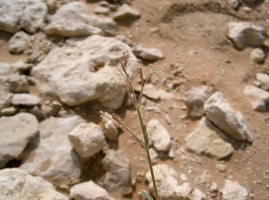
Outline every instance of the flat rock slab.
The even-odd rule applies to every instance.
[[[234,149],[233,149],[232,145],[224,140],[225,137],[223,132],[216,127],[208,120],[204,117],[203,117],[200,122],[198,126],[186,139],[187,144],[187,148],[191,151],[197,154],[204,154],[215,159],[222,159],[228,156],[233,153]]]
[[[75,127],[79,124],[85,122],[81,117],[77,116],[71,116],[73,117],[61,118],[56,118],[52,117],[47,119],[40,124],[40,128],[39,137],[35,138],[27,149],[25,156],[23,160],[23,164],[19,167],[22,169],[33,175],[37,175],[51,179],[62,184],[69,184],[76,183],[80,176],[82,167],[77,154],[73,150],[73,148],[68,139],[68,133]]]
[[[0,167],[2,167],[10,160],[15,159],[19,159],[25,148],[30,141],[37,135],[38,131],[38,126],[39,124],[35,116],[32,115],[27,113],[21,113],[11,117],[1,117],[0,120]]]
[[[53,49],[44,60],[31,70],[31,74],[36,80],[40,92],[52,96],[58,96],[62,102],[70,106],[78,105],[93,100],[98,100],[105,106],[114,109],[119,108],[122,104],[125,93],[125,88],[127,85],[125,78],[119,73],[115,66],[111,66],[110,60],[112,60],[120,58],[123,52],[129,52],[130,56],[127,67],[127,70],[131,78],[135,75],[138,62],[134,55],[132,54],[129,46],[114,38],[111,38],[94,35],[80,41],[70,41],[70,44],[66,46]]]
[[[24,199],[31,200],[29,199],[48,200],[48,199],[55,200],[68,200],[69,198],[58,192],[57,192],[52,184],[39,177],[35,177],[22,170],[17,168],[7,169],[0,170],[0,193],[1,199],[6,200],[20,200]]]

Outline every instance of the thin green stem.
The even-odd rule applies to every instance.
[[[146,131],[145,126],[143,123],[141,114],[139,106],[140,105],[136,106],[136,110],[138,114],[141,127],[143,134],[144,139],[145,147],[146,152],[149,166],[152,179],[154,191],[154,195],[156,200],[158,200],[158,193],[155,177],[154,173],[151,159],[149,150],[149,146],[148,135]]]

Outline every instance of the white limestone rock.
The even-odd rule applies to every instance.
[[[222,93],[218,92],[217,92],[212,95],[209,98],[205,103],[204,107],[206,116],[211,122],[220,129],[224,131],[235,139],[238,140],[246,140],[250,142],[254,141],[253,140],[253,137],[249,129],[246,121],[242,114],[242,113],[235,111],[230,105],[228,101],[224,98]]]
[[[183,99],[188,109],[188,115],[193,118],[202,117],[204,114],[204,103],[209,97],[213,92],[213,88],[209,86],[203,85],[202,86],[196,87],[191,89],[186,92]]]
[[[232,22],[228,24],[229,28],[229,32],[228,37],[233,42],[236,47],[240,49],[244,49],[246,47],[259,47],[263,45],[263,43],[267,37],[266,33],[266,29],[263,27],[259,26],[246,22]]]
[[[263,62],[265,58],[265,54],[263,50],[260,48],[257,48],[253,49],[250,53],[250,59],[255,62],[258,63]]]
[[[248,193],[246,188],[242,186],[237,182],[232,181],[230,180],[226,180],[225,183],[224,188],[220,191],[222,192],[222,196],[223,200],[247,200],[248,198]]]
[[[215,159],[222,159],[228,156],[233,153],[234,150],[231,144],[225,141],[225,137],[223,132],[213,125],[209,120],[204,117],[200,120],[200,122],[198,126],[186,139],[187,144],[187,148],[191,151],[197,154],[204,154]]]
[[[165,91],[166,90],[156,88],[153,84],[150,83],[145,85],[143,91],[143,95],[151,99],[160,100],[167,100],[176,99],[175,95],[172,93]],[[141,86],[139,86],[134,89],[139,92],[141,91]]]
[[[154,119],[153,119],[149,121],[147,125],[146,130],[147,131],[150,144],[153,144],[154,148],[158,151],[169,151],[170,147],[171,140],[170,136],[168,132],[165,128],[158,120]]]
[[[100,151],[105,145],[105,139],[104,134],[99,126],[93,123],[85,124],[86,123],[82,123],[77,126],[68,134],[69,140],[76,151],[79,155],[80,156],[84,158],[89,158]]]
[[[266,91],[259,88],[255,86],[250,85],[246,85],[244,89],[244,94],[247,96],[251,103],[252,107],[255,111],[261,112],[265,112],[269,110],[269,92]]]
[[[3,30],[7,32],[15,33],[22,29],[23,29],[31,33],[35,33],[43,24],[45,16],[47,13],[47,7],[45,3],[41,0],[0,0],[0,30]]]
[[[136,50],[136,55],[146,61],[154,62],[160,60],[164,58],[164,56],[162,52],[158,49],[154,48],[145,48],[141,47],[137,52]]]
[[[120,150],[115,151],[113,150],[108,150],[106,155],[104,159],[102,160],[103,168],[104,168],[106,172],[104,178],[103,184],[106,189],[110,191],[116,192],[122,195],[126,195],[131,194],[133,190],[132,187],[131,182],[131,178],[130,163],[127,157],[124,156],[122,151]]]
[[[106,138],[110,140],[117,140],[119,132],[114,122],[106,117],[102,115],[101,118],[102,116],[102,122],[104,133]],[[105,115],[110,117],[111,118],[113,117],[108,113],[106,111]]]
[[[21,156],[25,148],[30,141],[37,135],[38,131],[38,126],[39,124],[35,116],[32,115],[27,113],[21,113],[11,117],[1,117],[0,120],[0,167],[2,167],[9,161],[13,159],[20,159]]]
[[[74,1],[76,2],[71,2],[60,7],[57,11],[52,17],[52,19],[50,23],[45,29],[46,34],[51,35],[57,35],[65,37],[84,36],[94,35],[96,34],[100,35],[102,34],[115,35],[116,32],[115,27],[116,23],[112,19],[108,18],[100,18],[96,16],[92,16],[88,15],[87,7],[85,3]]]
[[[52,117],[47,119],[40,124],[39,133],[39,137],[37,137],[30,143],[29,148],[26,149],[26,153],[23,159],[22,165],[19,167],[22,169],[33,175],[35,175],[48,178],[54,181],[59,182],[62,184],[73,184],[78,182],[81,174],[82,168],[78,155],[73,151],[73,148],[68,139],[68,133],[79,124],[85,122],[81,117],[77,116],[71,116],[73,117],[61,118],[56,118]]]
[[[124,4],[120,6],[117,11],[114,15],[113,17],[115,21],[135,19],[139,18],[141,14],[136,10],[131,7],[127,4]]]
[[[69,198],[58,192],[56,190],[52,184],[39,177],[35,177],[20,169],[16,168],[6,169],[0,170],[0,193],[1,199],[6,200],[23,200],[21,199],[28,200],[32,199],[45,200],[68,200]]]
[[[71,188],[70,193],[72,199],[77,200],[113,200],[115,199],[111,198],[106,190],[98,185],[92,181],[88,181],[88,182],[81,183],[76,185]]]
[[[19,31],[21,32],[18,32],[12,36],[8,43],[8,48],[11,53],[21,53],[27,49],[29,45],[30,40],[30,36],[23,31]]]
[[[257,73],[256,76],[257,81],[261,82],[260,83],[260,88],[264,90],[267,90],[268,92],[269,88],[269,75],[264,73]]]
[[[27,76],[14,74],[8,77],[9,87],[10,92],[15,93],[28,93],[29,91],[29,87],[28,82],[26,77]]]
[[[8,78],[3,76],[0,76],[0,110],[1,110],[5,108],[10,106],[11,105],[11,101],[13,94],[9,92],[9,85]],[[1,65],[0,68],[1,70]]]
[[[39,105],[41,102],[40,98],[34,95],[23,93],[25,94],[14,94],[12,98],[12,105],[17,105],[32,106]]]
[[[32,69],[31,74],[36,80],[36,84],[42,94],[46,95],[59,97],[62,102],[70,106],[74,106],[94,100],[99,100],[103,105],[112,109],[118,109],[122,104],[126,92],[125,89],[127,83],[125,79],[117,70],[115,66],[111,66],[110,61],[121,57],[122,52],[130,52],[130,48],[129,46],[114,38],[111,38],[95,35],[80,41],[70,41],[70,45],[58,48],[54,48],[42,62]],[[136,73],[136,69],[138,62],[134,55],[130,53],[130,57],[128,62],[127,69],[131,79],[133,78]]]
[[[178,185],[178,175],[176,171],[172,168],[165,164],[158,164],[153,166],[158,192],[161,197],[162,200],[176,200],[183,199],[189,194],[192,189],[187,181],[181,185]],[[188,200],[202,200],[206,197],[204,193],[203,193],[199,190],[195,188],[191,195],[190,195],[185,199]],[[152,193],[153,193],[153,185],[151,176],[150,171],[148,171],[145,176],[146,179],[149,183],[149,188]]]

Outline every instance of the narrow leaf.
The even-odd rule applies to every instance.
[[[141,192],[144,197],[148,200],[153,200],[153,199],[147,192],[142,190]]]

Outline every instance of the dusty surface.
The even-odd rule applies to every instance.
[[[176,156],[172,160],[165,157],[157,163],[168,163],[179,173],[185,174],[194,187],[200,188],[203,192],[208,192],[204,185],[195,185],[193,180],[205,170],[208,170],[214,182],[218,183],[218,188],[222,188],[226,177],[236,181],[248,189],[249,193],[254,195],[249,199],[265,200],[269,199],[269,162],[268,155],[269,149],[268,145],[269,137],[268,133],[269,123],[269,113],[254,112],[249,102],[243,93],[244,86],[252,83],[257,72],[268,72],[268,58],[261,64],[255,64],[249,59],[250,48],[240,51],[234,48],[227,38],[227,23],[234,21],[248,21],[268,28],[269,24],[265,21],[268,17],[269,2],[265,1],[253,8],[252,12],[248,12],[241,8],[237,13],[228,7],[226,1],[184,0],[180,1],[172,0],[163,1],[155,0],[147,1],[133,0],[131,6],[141,12],[141,18],[131,23],[125,22],[118,25],[118,34],[125,36],[130,44],[141,44],[145,47],[152,47],[160,49],[165,55],[164,59],[152,64],[141,62],[141,66],[148,72],[152,67],[156,68],[154,77],[158,77],[156,86],[171,92],[178,96],[180,100],[174,100],[155,102],[148,99],[142,109],[145,121],[154,118],[160,120],[173,138],[172,148]],[[197,127],[198,121],[186,118],[186,107],[181,99],[186,90],[202,84],[212,85],[217,91],[222,92],[229,101],[234,109],[241,112],[245,117],[254,136],[254,141],[252,145],[248,145],[241,143],[234,144],[236,149],[232,156],[224,161],[227,166],[227,173],[221,173],[216,169],[215,164],[223,162],[210,159],[204,156],[196,156],[185,149],[185,137]],[[126,133],[121,133],[118,144],[112,144],[117,148],[122,149],[131,161],[133,178],[140,173],[144,174],[148,168],[145,155],[139,144],[135,143],[131,136]],[[7,41],[11,35],[0,32],[0,62],[14,62],[23,58],[25,56],[9,55],[7,48]],[[139,125],[134,110],[124,105],[117,113],[123,117],[129,127],[139,132]],[[100,107],[85,105],[75,111],[80,114],[98,122],[97,111]],[[167,84],[174,79],[182,82],[176,89],[168,89]],[[155,106],[160,105],[161,113],[145,110],[149,106]],[[141,183],[137,183],[135,193],[147,187],[143,179]],[[165,113],[171,117],[171,126],[165,122]],[[93,7],[97,6],[97,3],[89,4],[89,13],[92,13]],[[126,199],[139,199],[136,193]],[[175,74],[177,64],[183,72]],[[220,193],[215,199],[221,199]],[[137,85],[137,79],[133,82]],[[181,159],[185,155],[187,159]]]

